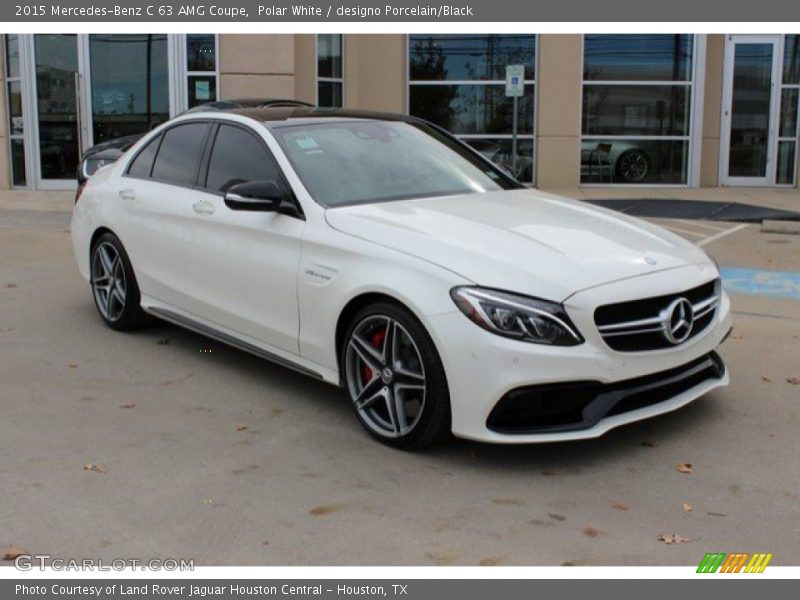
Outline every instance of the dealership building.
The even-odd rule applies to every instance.
[[[569,188],[581,186],[702,187],[747,186],[798,188],[798,110],[800,103],[800,35],[702,35],[680,34],[614,35],[441,34],[383,35],[223,35],[3,34],[0,114],[0,189],[56,190],[73,189],[76,166],[83,149],[118,136],[143,132],[197,104],[231,98],[292,98],[319,105],[399,112],[419,116],[441,125],[523,180],[545,188]],[[513,101],[505,96],[506,65],[524,65],[525,92],[518,102],[516,161],[512,153]]]

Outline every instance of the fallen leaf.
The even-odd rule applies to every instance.
[[[668,545],[686,543],[690,541],[690,538],[682,535],[667,533],[663,533],[658,536],[658,540],[663,542]]]
[[[681,463],[676,466],[676,470],[679,472],[687,474],[691,474],[693,471],[693,467],[691,463]]]
[[[11,561],[22,555],[26,555],[29,553],[24,549],[14,545],[9,545],[5,550],[3,556],[3,560]]]
[[[583,529],[584,536],[585,535],[591,538],[595,538],[602,534],[603,532],[593,527],[587,527]]]
[[[240,431],[244,431],[248,429],[248,426],[244,425],[240,425],[238,426],[237,426],[236,430],[242,432]]]
[[[7,285],[6,283],[6,288],[11,289],[13,289],[17,287],[17,284],[15,283],[8,283]]]
[[[479,565],[482,566],[495,566],[498,564],[499,560],[498,558],[490,557],[489,558],[485,558],[480,560]]]
[[[794,385],[800,385],[800,377],[791,377],[786,379],[786,382],[791,384]]]
[[[163,339],[159,339],[157,342],[158,345],[168,345],[170,342],[170,338],[161,338]]]
[[[763,377],[762,375],[762,380],[766,382],[772,382],[772,378],[768,376],[764,375]]]
[[[556,513],[548,513],[548,516],[553,519],[557,521],[562,521],[566,520],[566,516]]]
[[[682,507],[685,512],[691,512],[693,509],[692,505],[688,503],[684,503],[683,502]]]
[[[76,363],[72,363],[68,365],[68,368],[77,368],[78,366],[78,364]]]
[[[730,339],[737,340],[739,340],[743,338],[744,337],[740,334],[734,334],[730,336]]]
[[[651,441],[647,440],[641,442],[641,446],[643,447],[650,448],[655,448],[656,444]]]
[[[106,473],[107,471],[106,466],[102,464],[85,464],[82,469],[86,470],[91,471],[99,473]]]
[[[629,510],[629,506],[627,504],[620,501],[616,501],[612,504],[612,508],[616,509],[617,510],[625,511]]]
[[[129,409],[133,408],[137,405],[134,403],[127,403],[119,405],[120,408]]]
[[[553,470],[544,470],[540,473],[545,476],[556,476],[557,474],[557,472]]]
[[[724,517],[727,515],[723,513],[713,512],[709,511],[709,512],[705,513],[710,516],[723,517]]]

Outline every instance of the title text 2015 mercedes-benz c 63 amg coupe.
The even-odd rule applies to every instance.
[[[148,315],[176,323],[344,388],[358,419],[370,434],[393,447],[420,448],[449,435],[500,443],[557,441],[596,437],[614,427],[677,409],[729,380],[716,349],[730,329],[730,305],[714,262],[700,249],[663,229],[622,215],[525,188],[469,147],[429,123],[406,116],[308,108],[264,108],[188,114],[166,123],[142,138],[123,157],[92,176],[75,205],[71,228],[75,254],[102,319],[113,329],[128,330],[141,325]]]

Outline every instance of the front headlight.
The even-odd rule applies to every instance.
[[[560,346],[572,346],[580,344],[584,341],[560,304],[501,291],[476,287],[458,287],[451,290],[451,296],[458,308],[471,320],[481,327],[495,334],[528,342]]]
[[[107,165],[115,162],[115,160],[106,158],[86,158],[82,163],[81,169],[84,177],[88,179],[92,176],[101,168]]]

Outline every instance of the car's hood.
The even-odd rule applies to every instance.
[[[441,266],[479,285],[516,291],[559,302],[578,291],[606,283],[709,260],[701,250],[678,236],[646,222],[584,203],[532,190],[509,191],[418,199],[334,208],[326,210],[327,223],[339,231],[389,247]]]

